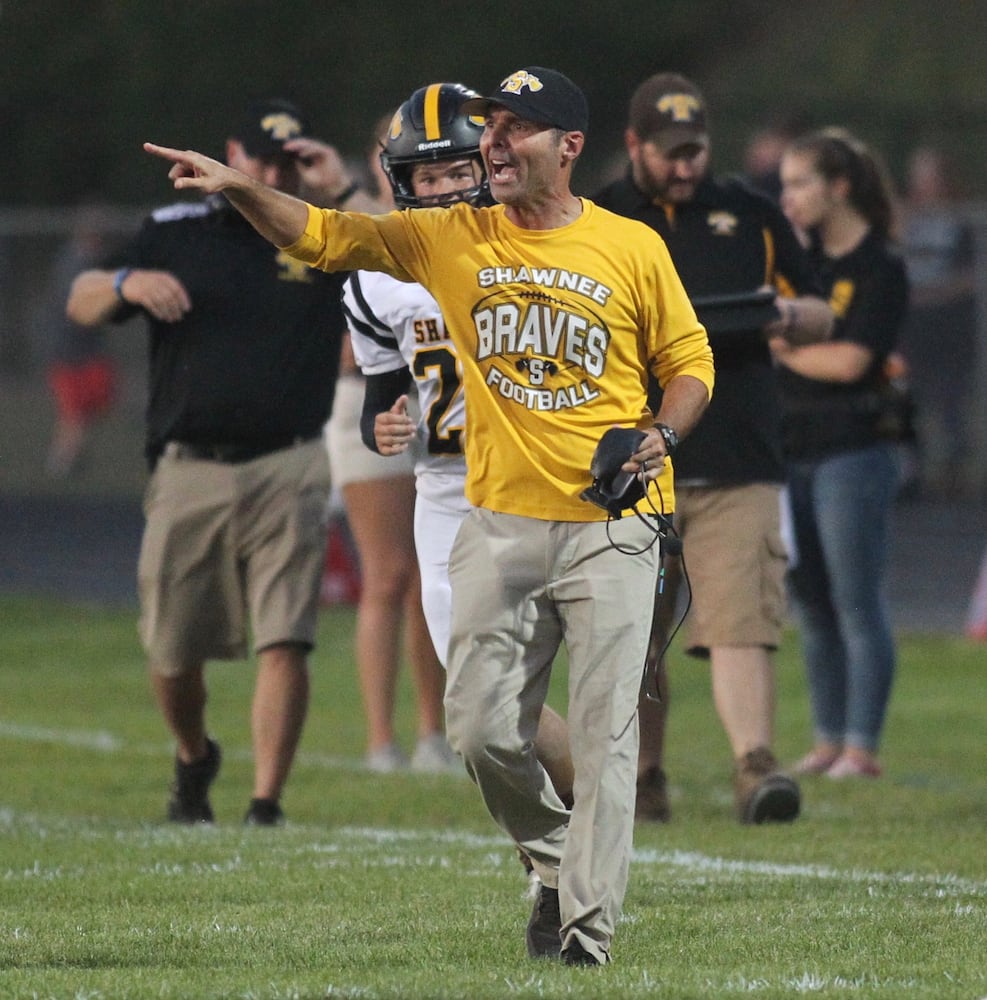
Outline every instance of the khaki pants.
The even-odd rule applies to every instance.
[[[659,554],[657,542],[644,553],[623,554],[609,544],[606,523],[564,523],[472,510],[457,535],[450,563],[453,605],[446,702],[448,735],[453,749],[462,754],[493,818],[531,858],[545,885],[559,886],[564,948],[576,938],[587,951],[605,961],[626,887],[633,832],[638,742],[637,702],[648,644]],[[575,772],[574,805],[570,815],[534,754],[534,736],[548,688],[553,658],[564,641],[569,657],[568,721]],[[610,524],[610,537],[632,551],[645,548],[654,536],[643,522],[632,517]]]

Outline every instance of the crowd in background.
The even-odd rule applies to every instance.
[[[906,466],[901,497],[972,499],[985,488],[975,420],[982,407],[978,374],[982,366],[977,354],[976,237],[968,192],[949,154],[942,148],[921,142],[894,171],[898,180],[901,248],[907,262],[912,301],[902,338],[899,384],[907,383],[914,412],[914,441],[902,451]],[[63,213],[65,236],[44,262],[48,269],[34,288],[32,301],[6,349],[13,372],[30,370],[40,361],[47,367],[52,399],[51,447],[41,467],[53,478],[86,475],[86,453],[93,431],[119,396],[119,369],[132,362],[133,351],[123,351],[119,341],[97,330],[69,335],[57,300],[74,265],[68,261],[94,254],[92,247],[120,238],[120,218],[96,202],[81,204]],[[802,116],[778,114],[752,133],[737,170],[756,188],[776,198],[780,195],[778,164],[785,146],[810,126]],[[13,287],[12,268],[0,266],[0,297],[9,303],[8,315],[16,315],[15,297],[29,291]],[[377,181],[360,157],[354,155],[352,165],[373,191]],[[623,157],[613,156],[613,176],[623,170]],[[27,348],[16,347],[18,339],[25,339]],[[15,237],[6,237],[7,246],[13,248]],[[98,477],[99,468],[89,468],[89,474]],[[108,218],[104,232],[99,220]],[[82,374],[84,357],[88,376]]]
[[[896,234],[906,263],[910,289],[909,308],[896,359],[899,365],[892,380],[901,392],[909,433],[902,436],[903,473],[900,497],[973,497],[982,486],[973,422],[977,400],[976,263],[973,224],[964,214],[965,191],[945,150],[921,143],[901,166]],[[85,464],[92,438],[117,399],[119,377],[113,339],[101,328],[82,329],[68,322],[61,307],[71,274],[106,255],[110,237],[100,229],[100,206],[83,205],[73,212],[74,228],[50,263],[50,278],[34,314],[34,342],[45,361],[53,413],[50,446],[42,460],[45,474],[53,480],[99,473]],[[396,562],[388,567],[391,577],[374,582],[383,568],[365,527],[353,534],[367,508],[353,497],[344,505],[337,483],[334,508],[346,516],[333,522],[335,540],[325,572],[335,578],[323,588],[327,599],[355,599],[365,608],[362,662],[368,708],[368,765],[383,769],[407,766],[408,760],[394,742],[391,722],[394,676],[402,651],[389,640],[387,649],[375,649],[383,637],[397,634],[392,622],[382,628],[379,610],[370,618],[370,609],[401,604]],[[782,195],[779,168],[785,150],[810,127],[800,116],[780,115],[769,118],[751,135],[740,171],[751,185],[777,200]],[[374,156],[352,158],[351,168],[377,198],[386,195]],[[417,651],[425,635],[412,610],[406,625],[410,662],[423,663],[430,657]],[[426,719],[438,709],[434,696],[423,710]],[[395,470],[395,482],[403,475],[411,490],[411,471]],[[382,536],[379,548],[404,551]],[[397,513],[388,522],[392,529],[401,523]],[[985,627],[979,618],[970,631]],[[410,549],[403,574],[414,557]]]

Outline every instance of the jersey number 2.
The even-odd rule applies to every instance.
[[[435,347],[417,351],[414,358],[413,371],[417,379],[433,379],[438,385],[437,396],[429,408],[426,418],[428,429],[428,453],[433,454],[462,454],[462,428],[448,426],[448,414],[452,405],[462,391],[456,354],[445,347]]]

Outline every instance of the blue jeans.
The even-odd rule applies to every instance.
[[[789,495],[795,551],[789,575],[790,592],[801,633],[816,740],[877,751],[895,671],[896,651],[884,590],[890,516],[899,480],[899,465],[895,444],[882,443],[859,450],[842,453],[816,461],[789,463]]]

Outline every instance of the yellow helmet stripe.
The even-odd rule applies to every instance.
[[[441,128],[439,118],[439,97],[441,84],[433,84],[428,86],[424,100],[424,119],[426,139],[431,141],[441,139]]]

